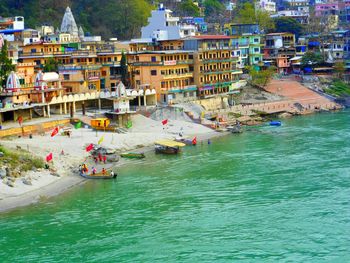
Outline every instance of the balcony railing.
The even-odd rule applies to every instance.
[[[209,87],[213,86],[218,87],[223,86],[230,85],[234,82],[231,80],[224,80],[222,81],[213,81],[209,83],[204,83],[203,86],[205,87]]]
[[[101,67],[101,65],[63,65],[65,66],[60,66],[58,67],[59,71],[72,70],[99,70]]]
[[[205,75],[216,74],[233,73],[241,73],[243,72],[239,69],[214,69],[216,70],[211,70],[201,71],[201,73]]]
[[[205,63],[213,63],[226,62],[230,62],[234,61],[234,58],[236,57],[231,57],[227,58],[227,57],[225,58],[215,58],[203,59],[202,62]]]
[[[182,73],[180,74],[171,74],[163,75],[163,79],[167,79],[182,78],[188,78],[193,77],[193,73]]]

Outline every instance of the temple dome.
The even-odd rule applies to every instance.
[[[84,32],[82,27],[80,25],[79,30],[79,37],[82,41],[84,38]]]
[[[20,82],[18,77],[14,71],[12,71],[8,77],[7,79],[6,86],[6,90],[8,91],[12,91],[14,92],[21,88]]]
[[[73,15],[71,11],[70,7],[67,7],[64,15],[62,21],[60,31],[62,33],[68,33],[72,35],[78,36],[79,31]]]

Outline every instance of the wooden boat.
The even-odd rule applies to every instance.
[[[233,126],[228,126],[227,129],[229,131],[232,133],[241,133],[243,132],[240,125],[237,125]]]
[[[127,153],[123,153],[119,155],[123,158],[136,159],[140,159],[145,158],[145,154],[144,153],[140,153],[131,152]]]
[[[113,170],[106,170],[106,173],[104,174],[101,172],[93,174],[91,172],[90,174],[84,173],[81,170],[79,175],[87,179],[113,179],[117,178],[117,173],[114,173],[114,176],[111,175],[111,171]]]
[[[156,153],[171,154],[178,154],[180,151],[181,147],[187,146],[183,143],[170,140],[160,140],[155,142],[155,151]]]

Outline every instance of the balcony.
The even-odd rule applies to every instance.
[[[216,87],[216,88],[224,86],[230,85],[234,82],[231,80],[225,80],[221,81],[213,81],[209,83],[205,83],[204,82],[203,87]]]
[[[227,62],[231,62],[235,61],[233,59],[233,57],[228,57],[230,58],[225,57],[227,58],[214,58],[204,59],[203,58],[202,63],[206,64],[207,63],[216,63]]]
[[[238,69],[217,69],[213,70],[201,71],[201,73],[205,75],[220,74],[228,73],[239,74],[241,73],[242,75],[242,70]]]
[[[178,65],[189,64],[193,64],[193,62],[194,64],[193,59],[189,59],[187,60],[177,60],[176,63]]]
[[[102,66],[116,67],[120,67],[120,62],[111,61],[109,62],[101,62]]]
[[[185,78],[189,78],[193,77],[193,73],[183,73],[179,74],[173,74],[163,75],[163,79],[165,80],[170,79]]]
[[[63,65],[65,66],[60,66],[58,67],[59,71],[63,71],[76,70],[98,70],[102,67],[99,65]]]
[[[177,87],[167,88],[169,89],[165,88],[162,88],[162,92],[166,94],[169,93],[179,93],[184,92],[195,91],[197,90],[197,86],[195,85],[190,85],[182,87]]]
[[[215,50],[234,50],[238,48],[231,46],[221,46],[219,47],[212,47],[198,48],[198,51],[202,51]]]
[[[128,63],[134,66],[162,66],[163,64],[163,62],[159,61],[159,62],[143,61],[139,61],[135,62],[130,62]]]
[[[189,65],[194,63],[192,58],[187,60],[180,60],[162,61],[158,61],[154,62],[148,61],[129,61],[129,64],[135,66],[166,66],[183,65]]]
[[[64,52],[58,51],[56,52],[19,52],[18,56],[20,59],[23,58],[27,58],[44,57],[50,57],[57,56],[55,57],[67,56],[71,56],[71,53],[73,52]]]

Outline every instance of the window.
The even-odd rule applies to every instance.
[[[63,75],[64,79],[65,80],[69,80],[70,78],[69,74],[65,74]]]
[[[254,38],[254,43],[258,43],[259,41],[259,39],[258,38]]]
[[[151,70],[151,74],[152,76],[156,76],[157,74],[157,70]]]
[[[259,48],[254,48],[254,52],[257,53],[259,52]]]
[[[156,62],[157,61],[155,56],[152,56],[151,58],[151,62]]]

